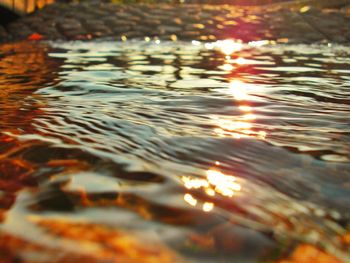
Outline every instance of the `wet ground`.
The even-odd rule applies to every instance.
[[[350,8],[336,3],[345,1],[338,0],[336,1],[311,1],[313,5],[307,5],[308,1],[303,1],[306,5],[300,4],[278,4],[256,7],[244,7],[240,6],[195,4],[169,5],[164,4],[150,5],[143,4],[133,5],[125,5],[109,3],[98,3],[94,1],[83,1],[79,3],[59,3],[48,6],[39,11],[0,28],[0,41],[5,42],[28,39],[46,39],[53,40],[62,39],[66,40],[108,38],[115,40],[154,38],[159,38],[165,40],[191,40],[212,41],[229,38],[240,39],[246,42],[265,39],[277,41],[281,43],[313,43],[317,42],[350,43]]]
[[[0,45],[0,105],[2,110],[0,114],[0,181],[1,195],[0,254],[5,262],[201,262],[349,262],[350,132],[349,114],[350,64],[348,47],[340,45],[294,45],[263,41],[246,44],[232,41],[207,42],[167,42],[149,39],[145,41],[105,42],[22,42]]]

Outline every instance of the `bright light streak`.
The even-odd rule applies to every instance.
[[[225,130],[232,131],[238,131],[250,129],[252,128],[252,124],[248,122],[240,121],[223,120],[219,120],[218,123],[219,127]]]
[[[244,59],[246,58],[240,57],[234,60],[232,60],[232,62],[237,64],[240,65],[244,65],[248,63],[248,60]]]
[[[236,100],[244,100],[248,98],[248,96],[246,90],[247,85],[241,81],[235,80],[231,82],[229,86],[229,92],[233,95]]]
[[[258,41],[252,41],[247,44],[250,46],[255,47],[259,47],[270,44],[272,42],[268,40],[260,40]]]
[[[236,42],[232,40],[225,40],[221,41],[217,41],[215,44],[215,46],[216,46],[220,49],[222,53],[226,55],[230,55],[235,52],[242,50],[243,46],[243,44],[239,42]]]
[[[184,200],[189,204],[192,206],[196,206],[197,202],[198,201],[194,198],[193,197],[192,195],[187,193],[187,194],[184,195]]]
[[[243,115],[242,119],[245,120],[255,120],[257,118],[255,114],[250,113],[248,114]]]
[[[241,111],[248,112],[252,111],[252,108],[249,106],[244,105],[240,105],[239,108]]]

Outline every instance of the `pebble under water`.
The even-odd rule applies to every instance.
[[[292,263],[301,247],[313,249],[332,262],[350,262],[350,53],[348,47],[327,45],[276,45],[263,41],[246,44],[230,41],[210,43],[190,42],[128,41],[124,42],[61,42],[41,43],[25,42],[0,45],[0,254],[5,262],[158,262],[275,262],[285,259]]]

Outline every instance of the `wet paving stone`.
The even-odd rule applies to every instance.
[[[157,4],[159,5],[143,4],[126,5],[109,3],[84,2],[67,4],[58,3],[48,6],[7,26],[9,34],[0,29],[0,41],[6,41],[5,34],[10,35],[11,39],[18,40],[25,38],[30,33],[36,32],[42,34],[45,39],[80,39],[82,35],[88,35],[92,38],[117,37],[123,34],[128,35],[128,38],[142,38],[146,36],[158,36],[165,39],[175,34],[178,40],[198,39],[210,39],[234,38],[246,41],[253,41],[261,39],[277,40],[283,38],[287,38],[294,43],[307,43],[325,41],[344,43],[350,42],[350,8],[334,9],[330,11],[313,8],[302,10],[279,5],[274,5],[259,7],[241,7],[226,5],[189,4],[177,5]]]
[[[25,24],[25,23],[18,21],[7,26],[6,29],[10,38],[13,39],[25,39],[29,36],[35,32],[35,31]]]
[[[350,41],[349,35],[350,29],[350,19],[344,16],[339,16],[339,13],[333,11],[329,12],[325,11],[323,12],[316,10],[311,10],[313,11],[306,12],[302,14],[303,18],[312,26],[319,32],[327,38],[330,42],[344,43]]]

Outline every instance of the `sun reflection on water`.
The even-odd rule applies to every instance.
[[[213,210],[214,206],[214,204],[210,202],[205,202],[202,207],[203,211],[206,212],[211,212],[209,211]]]
[[[237,57],[239,58],[233,59],[232,58],[231,62],[239,65],[244,65],[248,64],[249,61],[246,59],[242,57]]]
[[[187,194],[184,195],[184,200],[189,204],[192,206],[196,206],[197,202],[197,201],[192,195],[187,193]]]
[[[234,68],[234,66],[228,63],[227,63],[225,64],[224,64],[220,66],[219,65],[219,69],[221,69],[225,71],[232,71]]]
[[[215,46],[219,48],[221,52],[227,56],[228,56],[234,53],[243,49],[243,43],[241,43],[241,42],[228,39],[229,40],[224,40],[215,42]]]
[[[245,83],[240,80],[233,80],[228,84],[228,88],[224,91],[234,97],[234,99],[238,105],[238,109],[240,110],[241,114],[237,116],[221,117],[223,116],[212,116],[211,118],[217,128],[214,129],[214,131],[218,136],[225,137],[230,136],[234,138],[239,139],[243,137],[254,137],[258,139],[265,139],[268,134],[264,131],[257,131],[254,127],[254,123],[259,117],[254,113],[253,109],[249,104],[249,98],[252,96],[247,92],[256,90],[255,85]]]
[[[210,169],[206,171],[206,178],[196,178],[189,176],[183,176],[181,179],[186,189],[191,190],[196,189],[200,189],[209,196],[212,197],[218,194],[225,197],[232,197],[241,191],[242,187],[235,176],[225,174],[218,170],[214,169]],[[183,198],[185,202],[194,207],[201,204],[200,203],[191,193],[186,193]],[[210,202],[205,202],[200,205],[202,205],[202,210],[206,212],[213,210],[214,204]],[[220,162],[216,162],[217,165]]]
[[[249,99],[253,96],[249,95],[257,89],[257,85],[249,84],[237,79],[229,80],[228,87],[224,92],[230,94],[236,102],[241,113],[239,116],[228,117],[212,116],[211,118],[217,128],[213,130],[218,136],[225,137],[230,136],[237,139],[244,137],[254,137],[258,139],[265,139],[268,134],[264,131],[257,131],[253,124],[258,118],[256,114],[254,114],[253,109],[249,104]],[[241,41],[237,40],[228,39],[209,43],[205,43],[204,46],[207,49],[218,49],[224,56],[224,63],[217,68],[227,72],[238,71],[240,65],[250,65],[252,61],[238,55],[240,50],[241,52],[247,45],[244,45]],[[270,44],[272,44],[272,42],[268,40],[264,40],[260,41],[248,42],[248,47],[258,47]],[[192,41],[192,45],[200,45],[200,41]],[[234,56],[235,58],[230,57],[237,52]]]
[[[228,92],[234,96],[235,100],[244,100],[248,99],[248,93],[247,93],[249,86],[241,81],[237,80],[234,80],[229,83],[229,85]]]
[[[214,170],[208,170],[207,173],[207,179],[210,185],[214,187],[215,192],[220,194],[224,196],[231,197],[236,193],[234,192],[238,192],[242,189],[240,184],[236,182],[236,177],[229,175],[223,174],[222,172]]]

